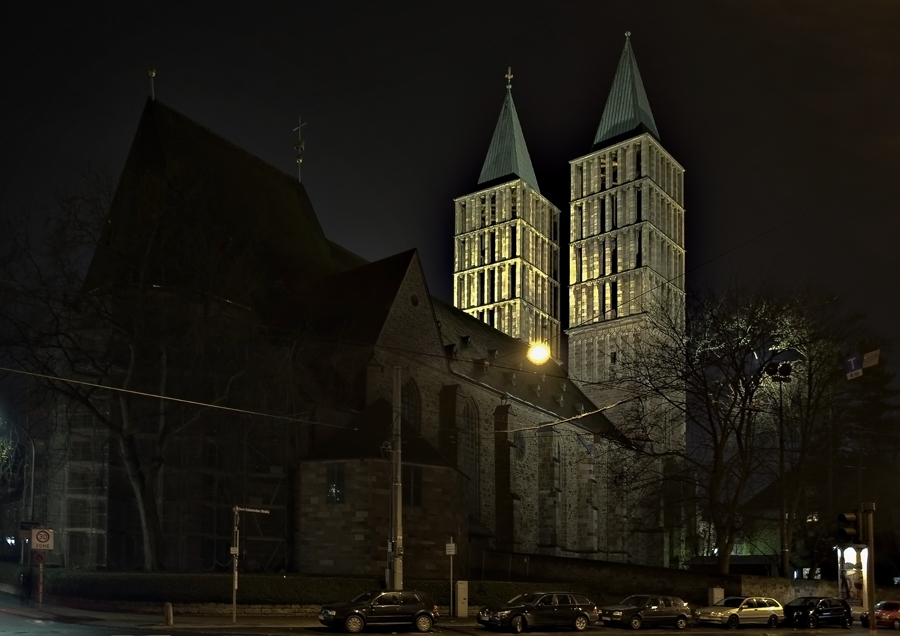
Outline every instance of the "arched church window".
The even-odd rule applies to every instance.
[[[401,416],[416,432],[421,432],[419,395],[414,382],[411,380],[404,384],[401,390]]]
[[[464,405],[459,420],[459,468],[469,479],[469,510],[470,514],[477,517],[479,508],[479,493],[480,489],[479,466],[478,419],[477,410],[471,400],[467,400]]]

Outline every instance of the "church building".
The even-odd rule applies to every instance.
[[[326,238],[302,183],[152,98],[146,104],[82,290],[86,301],[62,317],[76,325],[73,355],[45,360],[47,374],[87,378],[103,387],[80,393],[60,381],[32,413],[39,461],[33,517],[55,529],[58,548],[47,557],[52,565],[93,569],[221,570],[230,567],[235,505],[270,511],[242,521],[239,551],[242,569],[381,578],[390,557],[392,419],[399,392],[402,417],[402,502],[406,577],[423,579],[446,576],[444,546],[451,536],[458,546],[455,579],[466,578],[490,555],[534,554],[668,566],[678,561],[677,520],[663,513],[658,495],[642,497],[627,485],[642,456],[639,442],[604,406],[608,397],[594,382],[611,376],[619,340],[641,331],[647,300],[658,296],[683,312],[684,235],[683,170],[662,147],[630,45],[627,41],[590,154],[572,161],[569,294],[560,280],[561,210],[541,194],[512,99],[511,77],[475,192],[456,198],[452,304],[431,297],[417,251],[409,251],[369,262]],[[528,342],[547,342],[555,358],[540,366],[526,358]],[[568,295],[569,370],[563,362],[561,302]]]

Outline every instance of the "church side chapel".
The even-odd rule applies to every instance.
[[[381,578],[388,564],[392,501],[392,415],[398,393],[402,418],[402,495],[405,576],[432,579],[448,574],[444,546],[451,537],[458,545],[455,578],[466,578],[488,552],[534,554],[668,566],[677,563],[683,530],[655,496],[623,495],[629,463],[641,450],[611,405],[625,389],[595,382],[614,377],[617,342],[643,330],[642,299],[663,296],[675,312],[684,310],[683,170],[662,147],[628,39],[589,155],[573,160],[568,294],[560,278],[561,211],[541,194],[513,101],[510,70],[499,118],[475,192],[456,198],[452,304],[431,296],[416,250],[369,262],[326,238],[303,184],[158,101],[148,99],[83,289],[121,323],[141,324],[135,385],[152,392],[165,377],[168,395],[194,397],[232,410],[204,411],[137,398],[131,402],[129,444],[100,424],[91,409],[116,421],[117,395],[89,403],[55,397],[38,405],[45,418],[45,480],[38,488],[38,514],[56,530],[58,549],[47,556],[58,566],[131,570],[147,565],[148,511],[159,516],[154,533],[160,569],[209,571],[229,569],[234,505],[268,509],[270,514],[243,517],[241,560],[244,569]],[[136,503],[134,468],[152,466],[156,502]],[[528,345],[546,342],[554,357],[542,365],[527,359]],[[561,302],[569,302],[568,365],[563,362]],[[96,325],[83,327],[81,334],[102,349],[106,332]],[[158,434],[165,418],[180,422],[163,444]],[[675,422],[670,443],[683,443],[684,427]],[[120,366],[119,341],[107,362]]]

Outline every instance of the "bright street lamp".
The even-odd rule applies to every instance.
[[[542,365],[550,359],[551,353],[549,348],[546,343],[536,342],[530,345],[527,353],[527,357],[533,364]]]

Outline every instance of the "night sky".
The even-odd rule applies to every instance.
[[[506,68],[512,65],[515,102],[542,192],[568,213],[568,161],[588,153],[628,30],[664,147],[686,168],[688,285],[693,288],[748,277],[822,285],[868,316],[870,326],[887,340],[900,341],[900,9],[896,1],[665,1],[519,2],[455,0],[451,2],[104,2],[4,2],[0,11],[0,46],[3,71],[0,98],[0,212],[46,209],[56,192],[74,185],[82,165],[105,165],[120,172],[150,88],[146,68],[157,67],[156,98],[290,174],[295,174],[293,129],[302,114],[306,144],[303,180],[328,237],[372,260],[414,247],[420,250],[432,294],[450,300],[453,198],[474,190],[504,95]]]

